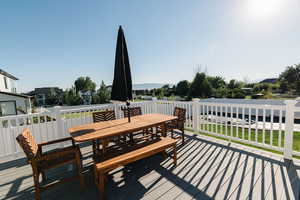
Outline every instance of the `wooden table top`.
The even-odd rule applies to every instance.
[[[112,137],[137,131],[142,130],[149,127],[153,127],[169,121],[177,119],[177,117],[168,115],[158,114],[147,114],[131,117],[131,123],[128,122],[128,118],[124,118],[115,120],[99,122],[95,123],[88,124],[76,126],[69,129],[70,134],[76,142],[81,142]]]

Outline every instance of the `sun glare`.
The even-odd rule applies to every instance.
[[[246,6],[246,8],[250,17],[257,18],[259,21],[259,19],[263,19],[270,18],[280,13],[281,10],[283,5],[284,0],[248,0]]]

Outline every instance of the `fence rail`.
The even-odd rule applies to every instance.
[[[175,107],[181,107],[186,109],[186,128],[191,130],[245,143],[256,146],[278,151],[283,153],[285,158],[291,159],[293,154],[300,156],[300,134],[299,129],[295,128],[294,119],[295,112],[299,112],[300,108],[294,106],[298,101],[285,101],[285,105],[276,105],[238,104],[198,102],[156,101],[134,102],[131,106],[141,106],[143,114],[150,113],[159,113],[172,115]],[[68,129],[73,126],[83,124],[92,123],[92,113],[98,111],[109,109],[115,110],[116,118],[122,118],[121,105],[117,104],[107,104],[103,105],[96,105],[66,109],[60,107],[56,107],[52,110],[34,114],[0,117],[0,159],[8,157],[14,157],[19,156],[21,151],[15,139],[18,134],[25,128],[29,128],[38,142],[51,140],[69,136]]]

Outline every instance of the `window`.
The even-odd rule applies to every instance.
[[[5,89],[8,89],[7,81],[7,77],[4,76],[3,79],[4,77],[4,81]]]
[[[16,105],[16,101],[0,101],[0,116],[15,115],[17,114]]]

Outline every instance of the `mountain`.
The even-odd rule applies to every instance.
[[[164,85],[166,84],[160,83],[142,83],[140,84],[133,84],[133,90],[146,90],[146,89],[150,90],[156,88],[160,88]]]

